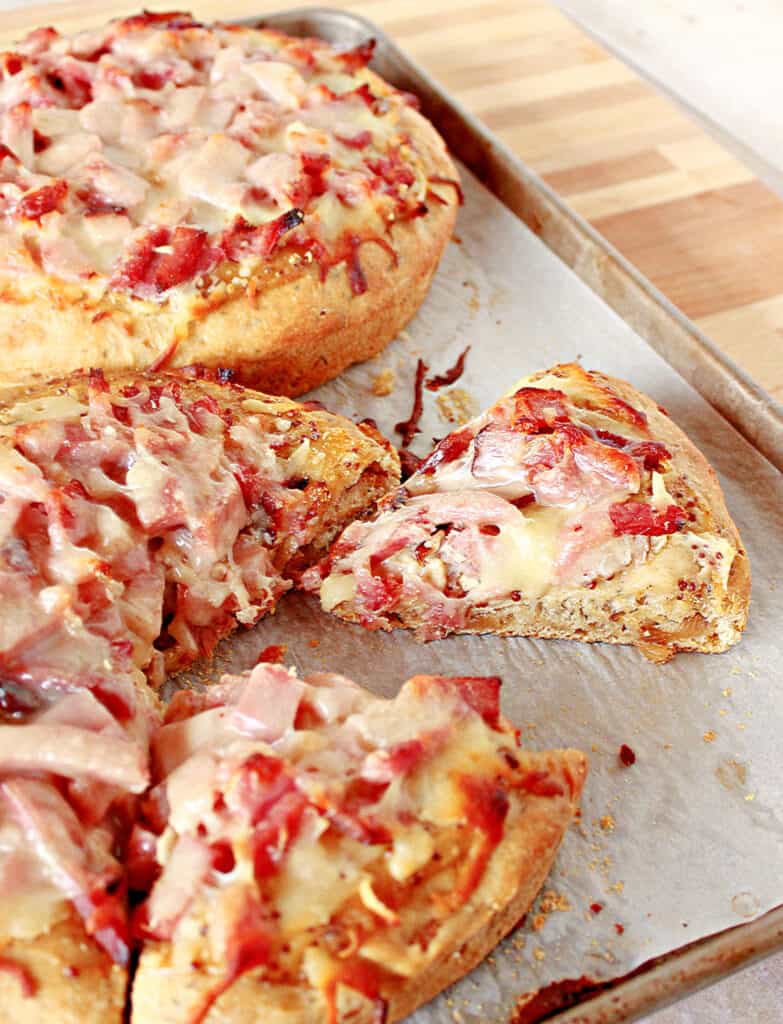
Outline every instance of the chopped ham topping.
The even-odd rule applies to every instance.
[[[424,158],[399,124],[409,98],[388,86],[376,97],[361,74],[373,52],[373,41],[340,53],[318,40],[290,39],[272,30],[203,26],[186,16],[140,17],[114,21],[100,31],[69,36],[40,32],[0,57],[0,235],[6,236],[10,270],[14,252],[22,253],[31,222],[44,222],[49,255],[44,268],[53,275],[86,283],[96,299],[115,288],[154,302],[166,302],[175,289],[201,290],[237,273],[223,265],[270,261],[279,247],[317,263],[322,275],[343,264],[354,295],[367,288],[357,249],[370,240],[395,252],[388,237],[390,223],[426,215]],[[98,232],[84,220],[98,216],[113,221]],[[361,232],[351,211],[361,209]]]
[[[138,874],[150,888],[137,920],[142,934],[171,940],[174,949],[209,966],[217,981],[191,1011],[191,1020],[204,1020],[218,996],[251,968],[264,984],[310,984],[332,1005],[339,984],[383,1010],[381,961],[392,974],[403,966],[370,952],[377,942],[403,960],[414,936],[424,930],[434,939],[448,918],[479,888],[503,833],[512,799],[570,799],[569,782],[541,756],[518,749],[515,732],[499,713],[499,679],[417,676],[405,683],[394,700],[378,699],[343,677],[320,673],[301,680],[277,666],[261,663],[248,675],[224,677],[215,688],[177,698],[168,715],[174,719],[158,735],[158,764],[176,763],[170,775],[161,767],[154,800],[166,818],[137,826],[142,849],[151,831],[162,830],[155,848],[157,865]],[[254,738],[224,728],[243,709],[253,708]],[[435,878],[443,875],[426,899],[417,891],[418,878]],[[355,935],[333,958],[335,943],[349,924]],[[171,731],[176,726],[187,726],[185,735]]]

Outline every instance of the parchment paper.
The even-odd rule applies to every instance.
[[[391,634],[370,633],[321,613],[315,601],[295,596],[283,599],[276,614],[222,646],[218,661],[237,669],[250,667],[266,644],[287,643],[287,661],[302,673],[321,668],[343,672],[380,694],[391,695],[411,673],[498,674],[504,679],[503,707],[530,747],[577,746],[589,754],[590,766],[581,820],[567,835],[545,889],[555,892],[479,969],[411,1018],[417,1024],[505,1022],[519,994],[565,978],[609,979],[626,973],[645,960],[758,915],[783,901],[783,697],[779,690],[783,652],[780,584],[783,577],[783,483],[780,475],[623,322],[502,205],[463,170],[467,201],[427,302],[407,331],[380,356],[313,393],[331,409],[355,417],[373,416],[387,436],[410,413],[415,356],[422,355],[435,373],[450,367],[466,344],[472,345],[464,377],[455,385],[468,391],[478,412],[525,374],[571,358],[629,380],[667,408],[715,466],[750,556],[754,579],[751,615],[743,641],[726,655],[679,655],[666,666],[651,665],[635,650],[605,645],[457,636],[422,646],[401,630]],[[434,395],[425,390],[425,412],[414,450],[421,454],[454,427],[441,417]],[[393,368],[397,388],[385,398],[371,394],[373,378],[384,368]],[[623,769],[617,755],[623,742],[635,750],[636,764]]]

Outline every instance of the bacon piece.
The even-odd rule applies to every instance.
[[[232,226],[224,232],[220,245],[223,256],[228,260],[237,261],[250,255],[257,255],[265,259],[273,254],[283,236],[304,222],[304,214],[301,209],[293,208],[275,219],[260,226],[253,226],[239,216]]]
[[[562,796],[564,792],[562,785],[546,771],[542,770],[527,771],[514,784],[532,795],[547,797]]]
[[[418,358],[414,384],[414,398],[412,410],[409,418],[396,424],[394,430],[402,436],[402,449],[408,448],[419,430],[418,424],[423,412],[423,394],[422,389],[425,376],[428,370],[427,366],[421,358]]]
[[[446,739],[442,732],[428,731],[415,738],[397,743],[387,749],[377,750],[367,755],[362,766],[362,777],[373,783],[390,783],[400,776],[408,774],[418,767],[421,763],[433,755]]]
[[[59,178],[53,185],[47,185],[26,193],[21,197],[16,205],[15,212],[19,217],[38,221],[45,215],[53,211],[61,212],[68,190],[67,182]]]
[[[213,265],[217,257],[217,251],[210,247],[207,233],[203,230],[180,225],[176,227],[171,238],[173,253],[160,254],[159,258],[154,261],[154,270],[151,282],[157,292],[163,292],[193,278]]]
[[[337,133],[336,137],[341,144],[349,148],[360,150],[365,148],[372,142],[373,138],[372,132],[368,130],[362,130],[352,137],[348,137]]]
[[[499,699],[500,695],[501,679],[495,675],[488,677],[437,677],[454,688],[464,702],[482,717],[485,722],[493,729],[499,731],[501,723]]]
[[[448,386],[456,382],[462,375],[464,371],[465,361],[471,347],[469,344],[461,353],[453,366],[442,374],[428,378],[426,382],[426,387],[432,391],[436,391],[443,387]]]
[[[474,434],[470,428],[464,427],[441,440],[419,469],[425,475],[433,475],[439,464],[446,464],[455,460],[467,450],[474,438]]]
[[[609,509],[609,515],[616,535],[629,534],[652,536],[672,534],[681,530],[687,525],[687,515],[683,509],[673,503],[661,511],[648,504],[632,501],[612,504]]]
[[[447,899],[454,910],[463,904],[471,895],[481,881],[492,853],[503,837],[505,821],[510,805],[508,796],[502,785],[493,779],[468,776],[461,776],[458,781],[464,796],[464,812],[469,825],[483,833],[478,843],[474,845],[455,888]]]
[[[292,678],[286,670],[267,663],[261,663],[255,667],[234,703],[234,713],[233,720],[238,730],[247,733],[268,743],[278,741],[293,725],[305,685]]]
[[[416,179],[413,171],[401,158],[398,150],[392,149],[389,155],[366,160],[368,168],[399,196],[399,186],[412,186]]]
[[[348,73],[352,73],[366,67],[372,59],[376,46],[376,41],[373,37],[349,50],[337,54],[336,57],[344,70]]]
[[[112,281],[115,287],[124,287],[135,293],[142,294],[145,290],[158,294],[192,279],[215,264],[221,252],[210,244],[207,233],[200,229],[179,225],[172,231],[166,227],[153,228],[138,241]],[[158,251],[164,246],[170,247],[172,252]]]

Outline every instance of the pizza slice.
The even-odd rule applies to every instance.
[[[394,483],[399,468],[394,452],[371,431],[324,412],[212,380],[171,374],[109,377],[97,373],[7,395],[0,411],[0,892],[0,1019],[119,1022],[122,1014],[129,956],[123,857],[137,858],[126,842],[137,796],[147,788],[148,737],[161,718],[158,701],[148,684],[204,654],[238,621],[249,624],[270,610],[290,586],[289,571],[315,558],[331,535]]]
[[[750,587],[749,563],[713,469],[662,409],[627,383],[567,363],[526,379],[485,413],[443,439],[404,487],[386,496],[373,520],[349,525],[320,566],[304,574],[305,589],[319,593],[323,608],[369,629],[407,627],[425,642],[456,632],[562,638],[634,644],[651,660],[666,661],[678,651],[723,651],[738,640],[746,622]]]
[[[0,628],[0,656],[17,669],[43,677],[53,669],[74,679],[108,660],[115,670],[143,669],[154,682],[210,651],[237,622],[252,625],[291,587],[290,573],[314,561],[345,524],[369,507],[400,478],[396,453],[372,428],[290,400],[262,395],[203,372],[107,375],[95,370],[40,387],[7,393],[0,413],[0,527],[8,541],[0,550],[1,598],[12,609]]]
[[[368,1024],[399,1020],[471,969],[522,917],[542,883],[578,803],[586,771],[586,758],[574,749],[533,753],[518,748],[518,734],[499,713],[499,679],[414,676],[392,700],[379,699],[341,676],[321,672],[300,680],[281,667],[260,664],[247,676],[228,676],[205,692],[178,692],[152,745],[156,784],[145,803],[146,817],[137,828],[136,845],[151,851],[148,865],[138,874],[151,891],[139,909],[137,927],[145,942],[132,990],[132,1024],[195,1024],[232,1021],[263,1024]]]

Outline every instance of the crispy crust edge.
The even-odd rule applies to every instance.
[[[285,250],[256,267],[254,296],[244,289],[233,295],[221,283],[205,300],[197,295],[180,306],[171,302],[159,305],[117,291],[97,303],[86,299],[80,286],[41,274],[22,290],[12,276],[0,277],[0,385],[39,380],[87,368],[142,370],[154,365],[170,368],[195,364],[236,369],[238,380],[272,393],[297,396],[331,379],[352,364],[378,354],[414,316],[425,297],[455,223],[458,200],[456,189],[444,189],[446,203],[431,202],[426,216],[393,225],[390,238],[399,259],[395,267],[380,246],[368,245],[361,249],[361,264],[368,286],[364,294],[353,296],[344,264],[332,268],[322,283],[318,266],[307,263],[293,269]],[[410,107],[402,107],[401,121],[423,158],[428,174],[459,179],[440,136],[428,121]]]

